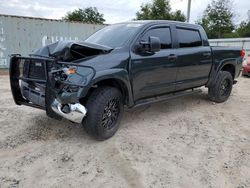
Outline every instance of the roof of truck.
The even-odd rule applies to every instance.
[[[201,26],[197,24],[192,24],[185,22],[178,21],[166,20],[138,20],[134,21],[122,22],[123,23],[131,24],[135,23],[144,25],[146,26],[147,25],[162,24],[174,24],[180,26],[184,26],[194,28],[200,28]]]

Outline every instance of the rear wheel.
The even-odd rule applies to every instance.
[[[89,134],[98,140],[104,140],[109,138],[113,136],[118,129],[123,112],[123,103],[122,96],[121,92],[117,89],[113,87],[100,87],[93,91],[86,104],[86,107],[88,111],[86,116],[83,121],[83,125],[88,134]]]
[[[217,78],[216,82],[214,86],[208,88],[208,93],[210,100],[220,103],[226,101],[229,97],[231,93],[233,84],[233,79],[231,73],[230,73],[226,71],[220,71]]]

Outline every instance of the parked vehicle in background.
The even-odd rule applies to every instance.
[[[198,86],[207,86],[210,100],[217,102],[224,102],[229,98],[235,79],[239,76],[242,65],[242,58],[243,52],[240,48],[232,47],[210,47],[206,33],[201,26],[192,24],[170,21],[134,21],[108,26],[95,33],[83,42],[61,41],[42,48],[29,57],[23,57],[19,55],[13,55],[10,64],[10,78],[12,93],[16,104],[29,106],[44,109],[48,116],[58,119],[65,118],[77,123],[82,123],[85,129],[90,135],[99,140],[104,140],[111,137],[118,129],[124,106],[130,108],[145,105],[199,92]]]
[[[246,62],[243,66],[243,68],[242,75],[245,76],[250,76],[250,54],[249,54],[246,60]]]

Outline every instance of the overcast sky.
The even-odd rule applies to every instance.
[[[68,11],[72,11],[78,8],[83,8],[91,6],[97,7],[99,12],[103,13],[107,24],[110,24],[119,22],[132,20],[135,16],[135,13],[140,9],[140,5],[143,3],[151,2],[151,0],[6,0],[0,0],[0,14],[6,14],[24,16],[38,17],[55,19],[59,19],[65,15]],[[247,19],[247,12],[250,8],[250,0],[242,0],[240,1],[234,0],[233,6],[232,6],[236,14],[234,20],[237,25],[241,21]],[[212,0],[192,0],[191,17],[191,22],[194,23],[197,19],[201,17],[203,12],[207,5]],[[187,0],[170,0],[173,10],[180,9],[186,14],[187,4]]]

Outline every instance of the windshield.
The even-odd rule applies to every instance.
[[[117,24],[108,26],[98,31],[85,40],[86,42],[98,44],[108,46],[114,48],[123,46],[139,29],[142,25],[143,24],[133,23],[129,23],[124,24]]]

